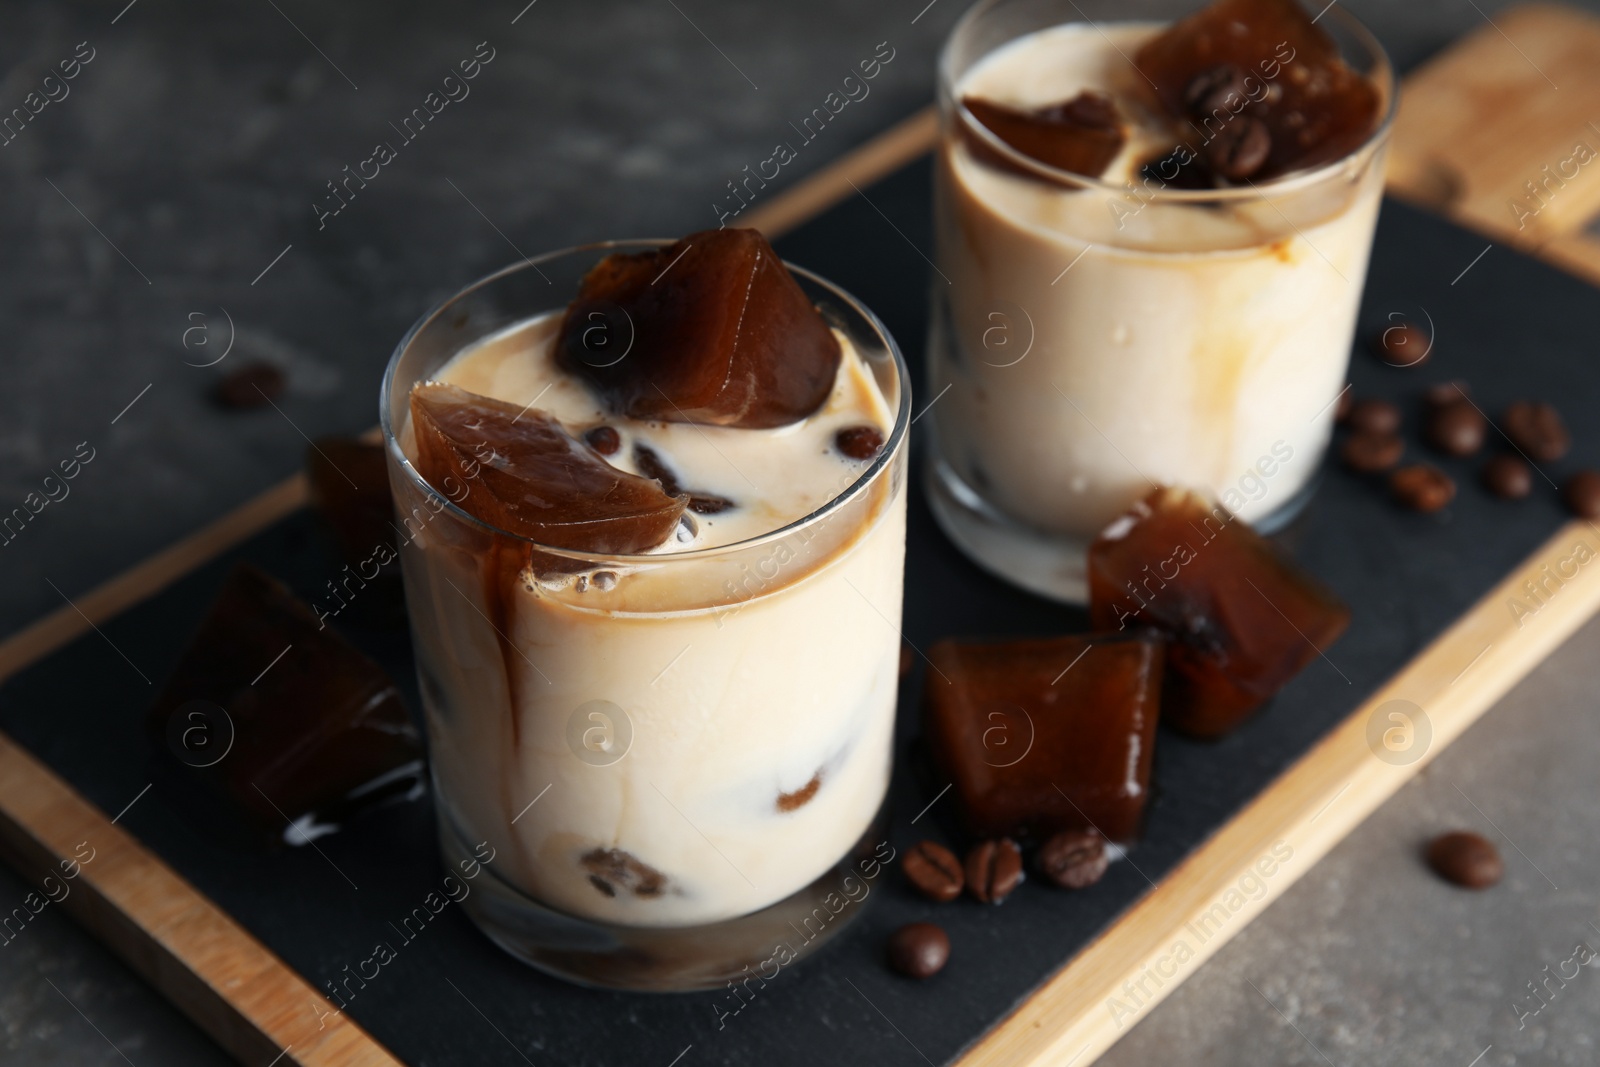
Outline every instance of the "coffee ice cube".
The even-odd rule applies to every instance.
[[[1342,158],[1358,148],[1376,129],[1381,101],[1377,86],[1343,61],[1337,44],[1296,0],[1217,0],[1204,9],[1178,21],[1146,43],[1134,54],[1134,64],[1154,86],[1164,107],[1204,144],[1229,137],[1228,128],[1253,119],[1263,124],[1271,142],[1263,160],[1247,177],[1255,182]]]
[[[392,546],[395,540],[392,502],[383,443],[342,436],[326,436],[316,439],[306,452],[306,471],[312,503],[331,528],[345,559],[355,566],[369,560],[379,545]]]
[[[327,436],[316,439],[306,452],[305,468],[312,503],[331,533],[346,567],[327,582],[322,596],[340,622],[395,630],[406,626],[404,598],[396,545],[397,538],[384,443],[343,436]]]
[[[1072,636],[993,643],[939,642],[928,651],[931,667],[925,682],[924,729],[935,760],[952,781],[968,831],[980,837],[1031,835],[1041,838],[1062,830],[1096,830],[1115,842],[1137,837],[1148,794],[1152,751],[1161,695],[1163,642],[1155,632],[1144,630],[1123,634]]]
[[[1110,97],[1087,90],[1072,99],[1033,110],[1025,110],[972,97],[963,98],[962,104],[973,117],[1012,149],[1057,169],[1098,179],[1122,148],[1128,134]],[[970,140],[981,158],[1029,176],[974,139]]]
[[[232,572],[146,721],[162,783],[184,807],[224,830],[296,846],[333,829],[369,806],[421,794],[425,780],[421,739],[393,682],[378,665],[339,636],[281,583],[252,566],[240,564]]]
[[[1162,715],[1167,725],[1196,738],[1215,738],[1230,731],[1334,642],[1349,623],[1349,610],[1328,590],[1224,508],[1184,489],[1164,487],[1155,490],[1103,530],[1088,549],[1088,576],[1091,622],[1097,629],[1127,631],[1151,626],[1168,636]]]
[[[603,554],[636,554],[658,546],[674,533],[688,501],[683,495],[669,495],[656,480],[622,472],[545,414],[440,383],[425,382],[413,387],[411,405],[419,472],[435,488],[482,521],[505,531],[546,545]]]
[[[614,412],[641,419],[766,429],[796,422],[820,408],[832,390],[841,357],[841,344],[763,236],[756,230],[729,228],[695,233],[660,251],[607,256],[588,273],[562,324],[558,358],[563,368],[589,382]]]

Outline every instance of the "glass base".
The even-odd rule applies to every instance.
[[[998,511],[970,486],[933,450],[924,467],[924,480],[930,506],[939,525],[963,553],[986,570],[1030,592],[1065,603],[1083,606],[1088,601],[1086,566],[1089,540],[1072,536],[1051,534],[1028,527]],[[1321,481],[1318,473],[1279,508],[1251,524],[1257,532],[1270,535],[1285,527],[1305,509]]]
[[[751,914],[716,923],[681,927],[635,927],[596,922],[550,909],[509,884],[489,865],[461,905],[479,928],[504,951],[546,973],[584,986],[641,992],[688,992],[723,988],[733,983],[771,981],[780,970],[831,941],[861,913],[893,853],[881,856],[876,850],[887,845],[885,803],[854,847],[822,876],[786,899]],[[443,818],[439,831],[444,864],[452,870],[475,855]]]

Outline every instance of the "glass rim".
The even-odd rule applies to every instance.
[[[1165,185],[1134,190],[1143,198],[1179,204],[1200,204],[1258,199],[1320,183],[1340,174],[1350,160],[1375,151],[1388,138],[1397,112],[1399,97],[1393,65],[1381,42],[1362,21],[1335,3],[1327,13],[1344,25],[1375,60],[1374,76],[1386,91],[1387,101],[1382,117],[1364,141],[1343,156],[1314,167],[1292,171],[1263,183],[1214,189],[1175,189]],[[1011,0],[979,0],[957,21],[939,52],[937,81],[941,110],[1011,163],[1065,187],[1099,190],[1125,197],[1131,193],[1129,187],[1056,168],[1017,151],[981,123],[955,95],[955,79],[951,76],[952,54],[956,40],[992,9]],[[1069,25],[1079,21],[1094,27],[1099,24],[1086,16],[1079,20],[1069,20],[1056,25]]]
[[[875,313],[847,290],[809,270],[780,259],[786,269],[825,290],[865,320],[881,339],[894,367],[900,393],[893,424],[880,452],[861,474],[818,508],[776,529],[728,544],[673,552],[628,554],[590,552],[546,544],[502,529],[466,511],[421,476],[399,444],[390,400],[400,361],[418,335],[462,299],[498,281],[531,268],[538,273],[540,264],[583,253],[654,250],[676,243],[674,238],[640,238],[593,242],[567,247],[526,258],[479,278],[435,304],[413,323],[397,344],[387,364],[380,389],[380,421],[386,449],[415,488],[443,506],[438,509],[482,530],[531,546],[542,553],[599,565],[639,566],[719,557],[775,542],[824,519],[861,495],[886,471],[909,437],[911,394],[908,367],[897,341]]]

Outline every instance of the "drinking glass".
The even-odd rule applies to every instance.
[[[859,913],[891,856],[879,819],[889,781],[899,664],[909,393],[900,349],[876,317],[846,292],[797,266],[790,269],[809,298],[862,355],[895,419],[881,452],[816,511],[781,528],[732,545],[630,556],[592,554],[529,542],[463,511],[461,484],[429,485],[414,465],[408,422],[410,390],[463,350],[565,306],[590,268],[609,253],[654,250],[667,242],[607,242],[541,255],[482,279],[427,313],[398,344],[382,386],[381,409],[444,860],[449,870],[474,876],[463,907],[482,930],[509,952],[547,972],[592,985],[649,990],[706,989],[780,968],[825,943]],[[559,563],[527,569],[509,589],[495,558],[508,550]]]

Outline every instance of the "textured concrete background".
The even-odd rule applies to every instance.
[[[882,41],[895,51],[868,98],[847,108],[783,176],[792,183],[930,100],[934,55],[962,0],[732,2],[728,0],[512,0],[480,5],[245,0],[229,3],[21,1],[8,5],[0,47],[0,112],[9,112],[61,60],[94,50],[70,89],[0,150],[0,369],[0,512],[14,507],[85,440],[96,458],[0,555],[0,632],[11,632],[293,472],[309,435],[363,429],[375,421],[376,380],[393,344],[419,311],[462,282],[519,256],[590,238],[673,234],[712,225],[724,183],[759,158]],[[1583,683],[1600,643],[1593,626],[1148,1019],[1107,1059],[1109,1063],[1461,1063],[1494,1044],[1481,1063],[1594,1063],[1600,984],[1587,970],[1520,1032],[1509,1006],[1527,982],[1596,933],[1592,885],[1600,864],[1589,845],[1600,822],[1589,771],[1600,749]],[[0,1064],[222,1063],[226,1058],[164,1002],[52,909],[0,956]],[[494,53],[464,100],[450,105],[347,207],[320,229],[312,206],[347,164],[352,166],[483,40]],[[1433,883],[1414,862],[1417,843],[1444,825],[1483,825],[1464,793],[1514,839],[1506,885],[1475,897]],[[1490,0],[1350,2],[1405,70],[1502,8]],[[230,363],[264,357],[289,369],[292,384],[278,411],[220,414],[204,400],[230,317],[235,336]],[[0,871],[0,900],[27,890]]]

